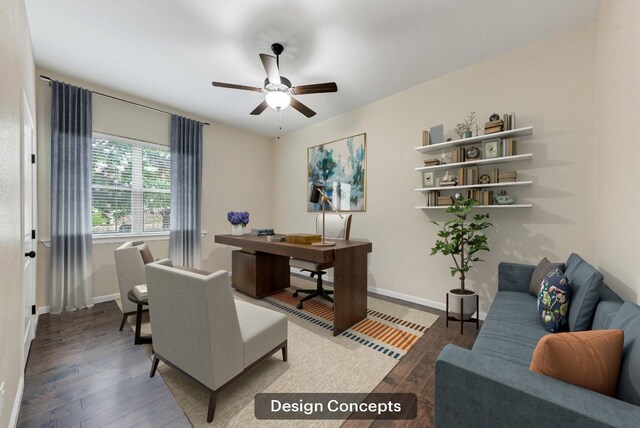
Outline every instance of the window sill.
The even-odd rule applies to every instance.
[[[121,234],[108,234],[94,235],[92,240],[94,245],[118,243],[122,243],[135,240],[153,241],[164,240],[169,240],[169,232],[158,232],[156,233]],[[51,244],[50,237],[46,239],[42,239],[41,241],[45,247],[49,248]],[[200,236],[204,237],[207,235],[207,231],[202,231]]]

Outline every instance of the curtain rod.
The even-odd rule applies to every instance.
[[[158,112],[163,113],[169,115],[175,114],[156,108],[135,102],[124,99],[110,95],[95,91],[90,91],[97,95],[127,103]],[[51,83],[52,79],[48,76],[40,75],[40,79]],[[204,125],[211,125],[207,122],[203,122]]]

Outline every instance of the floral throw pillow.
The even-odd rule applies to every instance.
[[[548,331],[553,333],[566,330],[568,323],[568,318],[569,304],[571,300],[571,288],[568,280],[560,269],[556,268],[548,274],[542,282],[537,301],[537,306],[538,312],[544,327]]]

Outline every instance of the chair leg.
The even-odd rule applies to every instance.
[[[282,357],[284,362],[286,362],[288,357],[287,356],[287,345],[285,344],[282,349]]]
[[[153,360],[151,369],[150,373],[150,377],[154,377],[156,371],[159,363],[159,359],[154,355],[154,359]]]
[[[209,403],[207,421],[208,423],[212,422],[212,421],[214,417],[216,404],[217,394],[216,392],[211,391],[209,394]]]
[[[125,324],[128,318],[128,315],[124,313],[123,314],[123,315],[121,323],[119,330],[120,331],[122,331]]]

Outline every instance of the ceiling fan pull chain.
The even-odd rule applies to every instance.
[[[279,120],[279,134],[277,139],[279,140],[282,132],[282,115],[281,110],[282,109],[278,110]]]

